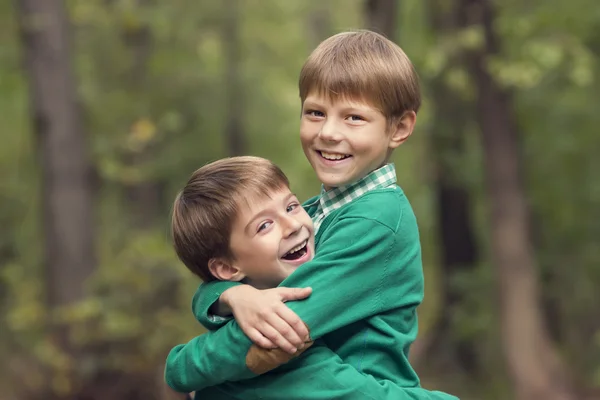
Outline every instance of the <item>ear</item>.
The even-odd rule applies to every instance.
[[[209,270],[213,276],[220,280],[227,281],[240,281],[245,278],[245,274],[241,270],[235,266],[230,262],[224,259],[220,258],[211,258],[208,263]]]
[[[407,140],[412,133],[415,125],[417,117],[415,111],[406,111],[402,116],[395,124],[392,128],[389,144],[389,149],[395,149]]]

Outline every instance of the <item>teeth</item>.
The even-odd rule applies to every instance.
[[[348,157],[348,155],[332,153],[322,152],[321,150],[321,155],[325,158],[331,160],[339,160]]]
[[[287,253],[285,254],[288,255],[294,253],[305,247],[307,243],[307,240],[304,241],[304,242],[297,246],[293,248]]]

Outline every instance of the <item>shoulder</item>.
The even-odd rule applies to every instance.
[[[397,186],[390,188],[373,190],[367,193],[340,209],[339,220],[353,218],[372,221],[384,226],[396,233],[403,225],[407,224],[412,225],[414,218],[414,213],[410,204],[403,191]]]

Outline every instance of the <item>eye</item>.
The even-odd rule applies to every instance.
[[[293,203],[289,205],[288,205],[286,209],[287,212],[289,213],[293,211],[299,207],[299,204],[297,203]]]
[[[272,223],[272,221],[266,221],[262,223],[258,226],[257,233],[262,231],[268,228]]]
[[[350,115],[348,118],[353,122],[358,122],[366,120],[362,117],[358,115]]]
[[[324,113],[320,111],[316,110],[309,110],[311,109],[305,111],[305,113],[306,115],[312,117],[319,118],[324,116]]]

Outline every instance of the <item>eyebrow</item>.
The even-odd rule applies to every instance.
[[[373,111],[374,109],[373,107],[369,106],[366,107],[358,105],[354,105],[351,101],[349,105],[340,110],[343,113],[368,113]],[[323,108],[326,106],[316,101],[305,101],[302,109],[311,108]]]
[[[271,210],[267,208],[265,208],[254,215],[249,221],[246,225],[244,229],[245,232],[248,233],[250,227],[257,219],[262,218],[266,215],[270,214]],[[291,193],[283,199],[283,203],[287,203],[292,197],[296,197],[295,193]]]
[[[325,107],[321,104],[313,101],[305,101],[303,105],[303,108],[320,108]]]
[[[343,113],[348,114],[354,113],[359,114],[367,114],[373,111],[372,109],[363,108],[359,107],[350,106],[348,107],[344,108],[340,111]]]

